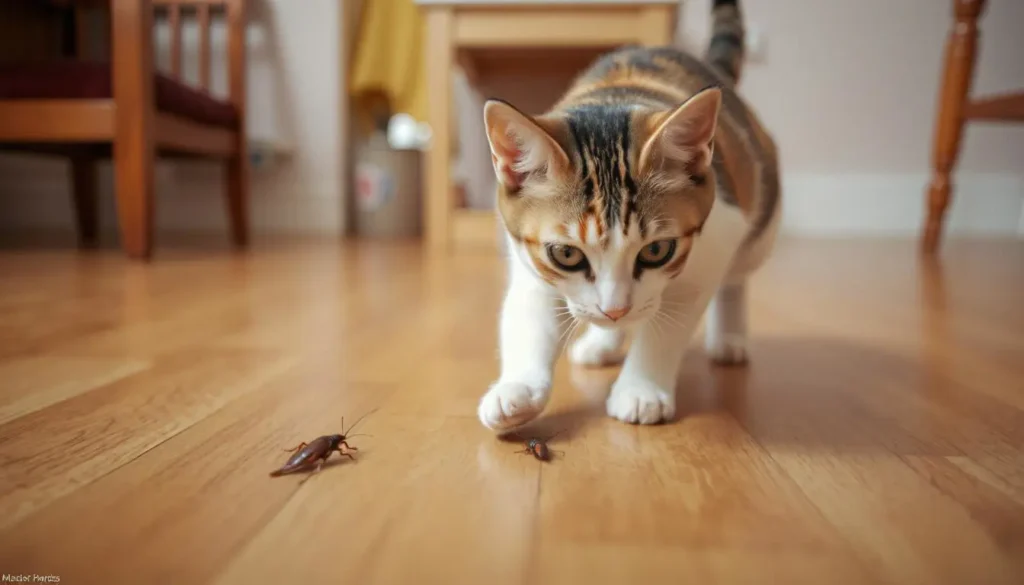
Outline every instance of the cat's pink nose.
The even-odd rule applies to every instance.
[[[603,314],[612,320],[615,321],[619,320],[629,312],[631,308],[630,306],[623,306],[601,311]]]

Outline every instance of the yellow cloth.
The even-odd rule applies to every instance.
[[[421,122],[426,121],[427,109],[423,50],[424,28],[423,17],[413,0],[365,0],[353,58],[350,85],[356,112],[363,121],[372,123],[373,107],[382,98],[387,101],[391,113],[406,113]]]

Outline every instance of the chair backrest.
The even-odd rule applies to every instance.
[[[171,33],[171,43],[170,47],[171,65],[170,76],[183,83],[182,68],[182,30],[184,21],[189,18],[194,18],[197,22],[199,37],[198,55],[199,61],[199,86],[206,91],[210,91],[210,72],[211,56],[210,41],[211,17],[222,14],[226,16],[228,31],[228,53],[229,93],[233,99],[242,95],[245,87],[238,87],[235,71],[244,60],[245,40],[245,17],[244,10],[245,0],[151,0],[157,15],[166,15]]]

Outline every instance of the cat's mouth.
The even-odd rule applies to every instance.
[[[595,312],[584,309],[574,308],[570,310],[575,318],[587,324],[591,324],[610,329],[632,326],[645,320],[650,316],[650,312],[646,309],[633,311],[617,319],[613,319],[606,315],[599,312]]]
[[[610,319],[606,317],[593,317],[588,319],[589,322],[604,328],[611,329],[628,326],[634,324],[637,320],[634,318],[629,318],[625,317],[617,320]]]

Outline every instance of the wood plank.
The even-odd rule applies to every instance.
[[[147,368],[150,363],[140,360],[61,357],[27,357],[0,362],[0,380],[4,381],[0,389],[0,425],[21,416],[32,413],[54,404],[137,373]]]
[[[0,528],[5,528],[25,518],[57,499],[109,473],[184,430],[282,371],[288,362],[260,352],[224,352],[186,351],[154,363],[153,367],[104,387],[56,404],[49,408],[15,419],[0,427],[0,505],[6,512],[0,519]],[[38,436],[27,431],[36,428],[49,428],[46,436]]]
[[[1019,122],[1024,121],[1024,93],[1016,93],[970,99],[965,107],[964,114],[966,118],[973,120],[1006,121]]]
[[[4,281],[7,295],[0,305],[0,356],[24,356],[44,352],[48,355],[63,357],[133,358],[144,360],[190,346],[197,335],[212,336],[232,331],[252,320],[237,296],[223,292],[232,279],[202,282],[194,280],[204,269],[201,263],[190,268],[180,267],[171,272],[136,273],[114,263],[84,259],[78,263],[80,268],[108,279],[108,285],[96,287],[83,286],[74,276],[60,271],[33,273],[29,257],[23,262],[7,262],[5,269],[19,272],[20,277]],[[118,295],[119,303],[96,303],[96,297],[106,294]],[[49,266],[67,265],[64,261],[57,260]]]
[[[156,115],[155,126],[155,141],[159,147],[179,151],[223,157],[231,156],[237,149],[236,138],[237,132],[224,128],[200,124],[178,116],[160,113]]]
[[[417,5],[432,6],[450,6],[459,8],[470,7],[483,9],[502,10],[517,9],[525,7],[531,10],[539,10],[551,8],[564,8],[568,6],[580,10],[596,8],[619,8],[634,9],[639,5],[676,5],[679,0],[527,0],[415,0]]]
[[[985,574],[985,583],[1016,583],[1015,571],[1009,558],[1000,552],[1000,547],[971,517],[959,503],[951,501],[916,474],[900,458],[890,455],[852,455],[837,457],[823,457],[808,453],[793,453],[770,450],[772,456],[801,487],[827,520],[842,530],[849,544],[865,563],[892,577],[893,582],[964,583]],[[831,470],[826,477],[819,473],[823,466]],[[958,551],[958,555],[949,555],[952,550]]]
[[[115,108],[112,100],[26,100],[0,102],[0,142],[88,142],[109,141],[113,138]]]
[[[64,581],[77,583],[164,582],[168,574],[177,574],[176,583],[205,583],[215,576],[226,560],[301,490],[296,476],[269,481],[267,474],[287,458],[284,449],[308,438],[297,429],[328,433],[337,430],[340,411],[352,415],[370,410],[365,394],[353,401],[358,389],[335,378],[328,387],[322,373],[324,363],[312,362],[294,367],[265,386],[247,394],[184,432],[155,446],[151,451],[51,505],[0,536],[0,561],[8,571],[60,575]],[[359,466],[334,464],[324,470],[325,477],[362,471]],[[129,549],[135,551],[120,562],[97,566],[95,560]],[[369,439],[351,442],[372,457],[375,448]],[[189,559],[188,564],[164,554],[171,547]],[[209,491],[209,474],[222,478],[215,493]],[[72,512],[82,521],[68,526],[64,518]],[[95,539],[95,527],[103,526],[108,538]],[[137,526],[149,526],[145,539],[138,539]],[[46,548],[31,545],[39,539],[50,541]],[[310,377],[317,377],[325,384],[308,384]],[[366,428],[380,419],[375,415]]]
[[[453,37],[455,45],[462,48],[491,47],[611,47],[634,42],[645,35],[641,28],[646,21],[639,18],[639,11],[634,9],[613,9],[587,10],[551,8],[539,10],[483,10],[461,9],[455,13],[453,25]]]
[[[1008,551],[1024,549],[1024,494],[978,466],[972,459],[965,457],[930,457],[908,456],[906,460],[909,466],[949,498],[964,505],[974,520],[984,527],[997,543]]]
[[[214,582],[220,585],[292,579],[294,567],[306,567],[303,577],[314,582],[450,582],[452,552],[458,550],[460,582],[504,584],[524,583],[524,568],[531,546],[529,537],[540,471],[534,461],[509,455],[509,445],[491,442],[486,446],[473,441],[452,442],[449,437],[473,432],[478,423],[470,419],[380,418],[365,427],[375,434],[372,454],[360,459],[344,477],[337,473],[333,481],[312,480],[280,511]],[[293,539],[296,531],[310,536],[309,546],[291,549],[293,556],[285,563],[273,565],[258,562]],[[330,544],[346,538],[357,525],[361,536],[340,547]],[[341,505],[327,494],[338,494],[340,489],[352,505]],[[383,506],[353,505],[369,501],[388,502]],[[334,562],[320,562],[330,550]],[[445,539],[429,537],[443,530]],[[448,480],[454,474],[460,478],[456,483]],[[502,547],[490,546],[500,540]]]
[[[840,533],[824,520],[798,487],[726,411],[693,413],[680,424],[687,429],[683,434],[659,429],[652,437],[640,437],[630,429],[585,428],[557,446],[566,451],[564,464],[544,469],[538,536],[540,543],[536,581],[548,583],[571,582],[614,583],[638,578],[638,574],[656,581],[674,566],[686,565],[688,578],[709,582],[757,582],[766,570],[782,570],[786,582],[815,583],[822,573],[839,576],[844,583],[867,583],[877,579],[870,567],[861,563],[842,546]],[[613,551],[612,543],[629,541],[629,549]],[[598,458],[606,462],[600,466],[581,463]],[[673,486],[667,491],[648,489],[652,485]]]
[[[674,40],[677,21],[677,6],[669,6],[647,5],[643,8],[639,17],[640,22],[637,27],[638,37],[636,41],[647,46],[657,47],[671,45]]]

